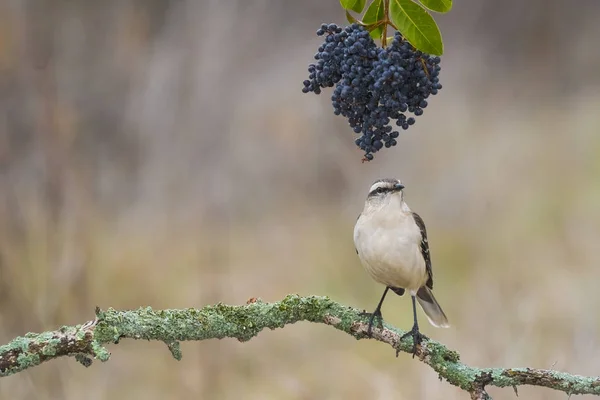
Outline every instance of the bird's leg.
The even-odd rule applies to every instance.
[[[382,304],[385,298],[387,293],[390,288],[387,286],[374,312],[370,313],[364,312],[359,315],[364,316],[369,316],[369,324],[367,332],[367,336],[370,337],[372,336],[372,328],[374,320],[376,316],[379,318],[379,323],[378,325],[381,330],[383,329],[383,319],[381,311]]]
[[[428,339],[426,336],[420,333],[417,318],[416,303],[416,299],[415,295],[412,295],[412,299],[413,313],[414,323],[412,329],[400,337],[400,342],[407,336],[412,336],[413,340],[413,346],[412,357],[416,356],[417,347],[424,339]],[[400,344],[399,342],[396,351],[396,355],[397,357],[400,351],[399,348]]]

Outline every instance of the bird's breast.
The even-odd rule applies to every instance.
[[[421,253],[421,233],[410,214],[400,213],[393,215],[381,213],[370,215],[361,215],[356,224],[354,232],[354,240],[357,251],[363,265],[372,278],[381,283],[388,286],[403,288],[410,290],[417,290],[427,282],[427,274],[424,260]]]

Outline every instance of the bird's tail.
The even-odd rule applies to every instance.
[[[448,320],[444,312],[441,307],[436,300],[431,290],[426,286],[422,286],[417,292],[417,299],[424,311],[429,321],[433,326],[441,328],[445,328],[450,327]]]

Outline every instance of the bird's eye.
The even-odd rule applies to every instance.
[[[380,187],[376,189],[376,192],[378,193],[382,193],[386,190],[382,187]]]

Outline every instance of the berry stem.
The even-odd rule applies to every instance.
[[[425,73],[428,78],[430,77],[430,74],[426,64],[422,57],[420,57],[419,60],[421,62],[423,69]]]
[[[382,46],[383,48],[387,47],[387,26],[389,22],[390,24],[389,15],[389,0],[384,0],[384,14],[385,22],[383,25],[383,30],[381,42],[382,42]]]

